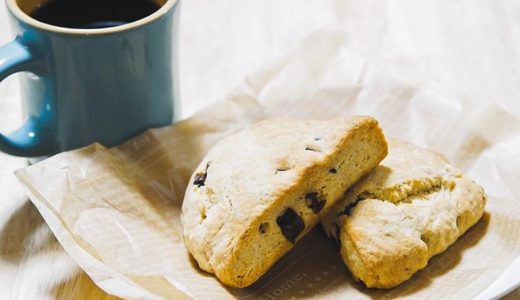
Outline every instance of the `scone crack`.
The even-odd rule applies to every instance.
[[[442,189],[446,189],[450,191],[454,189],[456,184],[454,180],[450,180],[446,179],[441,176],[434,177],[415,179],[402,182],[386,188],[378,189],[371,191],[365,191],[358,195],[357,199],[361,200],[368,199],[376,199],[393,203],[410,202],[411,198],[424,196],[425,194],[429,194],[440,191]]]
[[[280,172],[284,172],[289,170],[289,168],[277,168],[275,174],[278,174]]]
[[[434,177],[427,177],[409,180],[401,182],[389,187],[371,190],[365,190],[358,195],[353,202],[346,206],[344,210],[338,215],[350,215],[351,210],[362,200],[371,199],[387,202],[397,205],[405,203],[409,203],[414,199],[421,199],[428,200],[427,195],[444,190],[453,191],[456,185],[455,179],[447,179],[441,176],[436,176]]]
[[[318,152],[322,152],[322,151],[315,148],[315,147],[308,146],[304,149],[307,151]]]
[[[291,170],[295,168],[294,164],[290,163],[289,158],[286,156],[285,156],[278,159],[275,175],[279,173],[280,172],[285,172]]]

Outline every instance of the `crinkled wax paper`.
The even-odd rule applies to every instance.
[[[304,39],[294,51],[246,79],[228,98],[205,109],[189,119],[169,127],[151,130],[115,148],[107,149],[97,144],[81,149],[63,153],[17,172],[35,204],[64,248],[101,288],[112,294],[128,299],[169,298],[223,299],[233,297],[257,299],[292,298],[330,298],[355,299],[384,298],[471,299],[483,291],[520,255],[520,184],[520,120],[500,105],[490,102],[479,103],[426,77],[412,65],[381,58],[367,57],[350,45],[341,32],[330,30],[316,33]],[[431,260],[427,268],[417,273],[411,280],[392,290],[370,290],[355,282],[342,262],[335,242],[326,238],[320,228],[315,229],[253,286],[240,290],[225,288],[211,275],[200,271],[183,246],[180,212],[184,191],[191,173],[209,148],[218,140],[259,120],[271,117],[288,117],[314,119],[327,119],[347,116],[354,114],[368,114],[378,118],[388,137],[398,138],[439,151],[486,189],[489,199],[484,217],[449,249]]]

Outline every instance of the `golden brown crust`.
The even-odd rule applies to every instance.
[[[387,145],[377,121],[369,117],[354,117],[346,120],[317,121],[271,120],[260,122],[247,129],[220,142],[208,153],[193,175],[184,200],[182,216],[185,244],[202,269],[215,274],[224,284],[235,287],[244,287],[253,283],[275,263],[280,257],[292,248],[293,244],[314,226],[346,189],[358,179],[372,169],[387,155]],[[292,217],[301,219],[299,225],[283,230],[279,224],[292,220],[290,214],[285,215],[290,208],[295,213]]]
[[[323,220],[324,227],[330,235],[335,236],[334,224],[338,224],[342,258],[356,279],[363,281],[367,287],[392,288],[409,279],[415,273],[426,266],[431,257],[442,252],[480,219],[484,210],[486,199],[483,189],[447,163],[443,157],[431,151],[398,141],[393,141],[390,145],[390,155],[371,174],[351,188],[347,195]],[[345,211],[346,207],[357,201],[357,205]]]

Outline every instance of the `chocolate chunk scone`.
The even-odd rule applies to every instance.
[[[321,217],[348,188],[352,184],[375,167],[387,155],[387,146],[383,133],[376,120],[370,117],[353,117],[349,119],[325,121],[309,121],[276,119],[262,121],[217,143],[208,153],[194,173],[187,189],[182,208],[182,219],[185,245],[203,270],[215,274],[223,284],[234,287],[245,287],[253,283],[263,274],[306,233],[317,224]]]
[[[366,177],[351,188],[343,200],[339,201],[322,222],[327,233],[339,240],[343,260],[355,278],[364,282],[367,287],[384,288],[392,288],[411,278],[413,274],[425,267],[431,257],[444,251],[481,218],[483,214],[486,201],[484,190],[453,167],[440,154],[399,141],[390,142],[388,157]]]

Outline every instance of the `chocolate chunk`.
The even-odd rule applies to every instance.
[[[316,192],[310,192],[312,193],[307,193],[305,196],[306,205],[315,213],[319,213],[324,207],[326,202],[326,199],[321,195],[320,195]]]
[[[305,226],[303,219],[291,208],[287,208],[282,215],[277,217],[276,221],[282,232],[285,238],[292,243],[294,243],[299,234],[304,230]]]
[[[337,173],[337,170],[335,168],[331,168],[330,170],[329,168],[329,172],[335,174]]]
[[[199,187],[203,186],[205,185],[205,181],[207,177],[207,173],[205,171],[204,173],[200,172],[195,175],[194,183],[193,184],[198,186]]]

